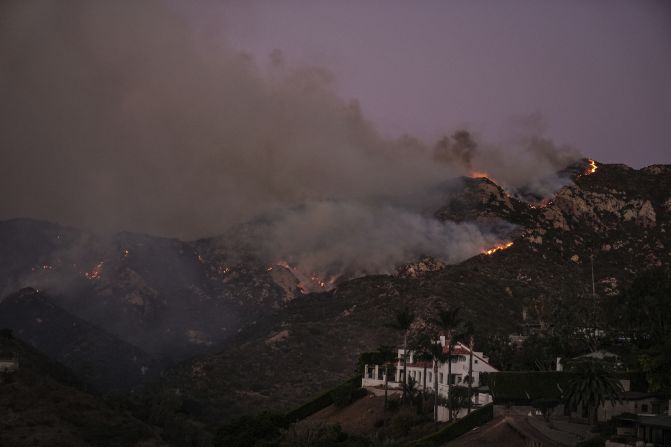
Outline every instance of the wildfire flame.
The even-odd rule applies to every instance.
[[[337,277],[333,276],[328,278],[325,278],[314,272],[307,274],[297,268],[292,266],[285,260],[279,260],[274,263],[274,265],[287,269],[295,276],[298,281],[297,287],[302,293],[306,294],[321,289],[328,289],[335,284]],[[271,271],[272,269],[272,265],[266,270]]]
[[[85,272],[84,275],[87,279],[92,280],[96,280],[100,278],[101,278],[103,270],[104,261],[100,261],[90,272]]]
[[[596,172],[598,166],[597,165],[595,161],[591,159],[588,160],[589,164],[584,173],[584,175],[590,175]]]
[[[482,252],[487,255],[491,255],[496,252],[499,251],[504,250],[512,246],[514,242],[507,242],[495,246],[491,248],[484,251]]]

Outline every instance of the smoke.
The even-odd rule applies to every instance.
[[[495,245],[514,228],[510,225],[501,225],[486,227],[472,223],[442,222],[406,207],[389,203],[364,203],[349,201],[322,200],[309,202],[295,208],[276,210],[234,234],[237,241],[244,237],[255,254],[269,264],[283,261],[305,273],[316,272],[323,278],[349,277],[377,273],[392,273],[395,267],[423,256],[439,258],[451,263],[459,262],[478,253],[483,249]]]
[[[457,139],[458,149],[447,162],[437,162],[433,146],[412,138],[384,139],[365,118],[358,103],[339,98],[334,77],[323,67],[292,67],[278,49],[262,64],[228,46],[219,33],[194,28],[193,23],[165,2],[146,0],[141,2],[73,0],[64,3],[11,1],[0,5],[0,146],[3,153],[0,180],[3,195],[0,218],[32,217],[101,230],[127,230],[188,239],[214,235],[275,208],[287,210],[262,245],[268,254],[288,253],[317,267],[325,267],[330,256],[356,261],[363,253],[372,256],[369,269],[385,270],[389,263],[417,253],[436,254],[455,260],[478,251],[493,238],[472,226],[443,225],[423,217],[416,204],[398,203],[403,198],[420,196],[448,178],[468,173],[475,166],[514,187],[550,174],[563,167],[547,144],[533,140],[517,160],[501,147],[474,147],[471,140]]]

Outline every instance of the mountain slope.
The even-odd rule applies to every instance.
[[[68,367],[82,379],[100,391],[111,392],[125,391],[136,387],[158,374],[159,366],[156,361],[139,349],[84,321],[61,308],[46,294],[27,287],[9,296],[0,303],[0,328],[9,328],[19,337],[31,344],[35,348]]]
[[[198,357],[175,368],[164,383],[165,388],[174,388],[210,406],[209,419],[212,423],[240,412],[253,412],[262,409],[287,409],[351,375],[359,352],[376,349],[379,344],[393,345],[399,342],[399,335],[384,327],[402,305],[410,305],[419,315],[412,329],[419,330],[428,324],[440,306],[462,306],[465,318],[472,321],[480,335],[520,332],[524,323],[543,324],[559,306],[591,295],[591,257],[593,261],[596,291],[601,300],[607,300],[631,282],[636,275],[649,267],[671,262],[671,166],[654,166],[639,170],[617,165],[596,165],[596,172],[585,163],[574,178],[576,182],[559,190],[551,202],[533,205],[515,199],[486,178],[468,182],[463,193],[472,196],[455,207],[450,199],[436,215],[442,219],[454,218],[457,211],[461,219],[511,222],[517,225],[512,246],[489,255],[481,254],[455,266],[421,263],[396,275],[370,276],[340,283],[334,291],[299,297],[260,324],[249,328],[221,347],[218,353]]]
[[[214,256],[220,241],[208,240],[191,243],[130,233],[107,235],[95,234],[54,224],[23,219],[0,222],[0,290],[6,295],[24,287],[49,291],[58,305],[68,311],[153,354],[174,359],[184,358],[235,335],[238,330],[284,302],[287,292],[275,283],[271,272],[266,272],[266,266],[240,262],[224,265],[222,256]]]
[[[18,447],[26,446],[73,447],[94,445],[111,447],[142,446],[148,447],[161,445],[160,439],[153,429],[122,410],[115,409],[98,398],[81,390],[66,369],[51,361],[29,346],[17,339],[3,334],[0,338],[0,352],[9,353],[19,358],[19,370],[13,373],[0,373],[0,445]]]

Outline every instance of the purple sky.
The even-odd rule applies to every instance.
[[[316,64],[329,68],[335,75],[340,94],[346,98],[358,98],[367,117],[386,135],[412,134],[432,141],[446,130],[465,125],[493,142],[505,138],[514,120],[533,114],[542,115],[546,134],[558,143],[573,145],[587,155],[605,162],[622,162],[638,167],[654,163],[671,163],[671,1],[546,1],[530,0],[492,1],[317,1],[285,0],[227,3],[222,8],[226,33],[231,46],[248,51],[261,61],[275,48],[281,49],[287,61],[293,64]]]

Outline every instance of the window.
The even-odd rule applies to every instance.
[[[440,373],[439,374],[439,381],[442,385],[444,382],[444,376],[442,372]]]
[[[459,375],[457,377],[457,383],[462,383],[462,377],[463,376]]]
[[[430,372],[428,372],[428,382],[432,382],[432,373]]]
[[[646,404],[642,404],[641,409],[643,413],[647,413],[648,411],[648,405]]]
[[[421,382],[422,378],[422,373],[420,372],[418,372],[418,381]]]
[[[474,359],[474,363],[477,364],[478,362],[478,360],[476,359]]]

